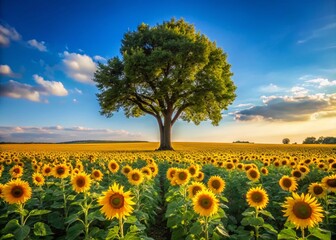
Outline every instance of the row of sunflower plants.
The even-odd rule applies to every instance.
[[[236,170],[223,168],[209,164],[204,165],[202,171],[200,165],[193,165],[184,168],[172,167],[167,170],[167,179],[171,185],[167,187],[166,201],[167,205],[166,217],[168,226],[172,231],[172,239],[223,239],[227,238],[232,239],[331,239],[335,233],[336,219],[335,208],[335,187],[336,175],[330,175],[311,165],[300,165],[297,169],[301,174],[300,178],[284,174],[293,173],[293,169],[287,166],[281,167],[265,167],[259,164],[246,163],[239,166],[235,164]],[[225,189],[227,182],[229,186]],[[272,193],[270,198],[268,192]]]
[[[146,230],[154,220],[155,213],[159,203],[159,197],[157,193],[158,185],[156,178],[158,171],[157,165],[153,162],[148,162],[140,160],[132,161],[123,165],[117,161],[108,161],[68,160],[60,159],[53,162],[30,160],[23,161],[15,161],[11,164],[1,165],[0,210],[1,239],[24,239],[29,238],[36,239],[40,238],[51,239],[152,239],[147,237]]]

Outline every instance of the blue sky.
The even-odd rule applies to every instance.
[[[45,141],[52,142],[73,140],[94,139],[128,140],[133,139],[159,141],[158,130],[155,119],[149,116],[127,119],[122,112],[117,113],[111,118],[106,118],[98,113],[100,108],[96,97],[97,89],[91,80],[98,61],[104,63],[109,58],[120,55],[119,50],[124,33],[134,30],[143,22],[152,26],[174,17],[178,19],[182,17],[199,31],[206,35],[228,54],[228,61],[232,65],[233,79],[237,87],[237,98],[227,111],[223,111],[223,119],[218,127],[214,127],[208,122],[204,122],[197,126],[179,120],[173,127],[173,141],[201,141],[230,142],[238,140],[246,140],[256,142],[280,143],[284,137],[289,137],[292,142],[301,142],[306,136],[336,136],[336,0],[310,1],[178,1],[28,1],[6,0],[0,2],[0,115],[0,141]]]

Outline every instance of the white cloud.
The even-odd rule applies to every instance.
[[[87,55],[84,54],[72,53],[66,51],[61,55],[63,56],[63,60],[62,60],[65,73],[67,74],[67,76],[79,82],[83,83],[94,84],[93,80],[92,80],[97,67],[92,58]]]
[[[106,129],[98,129],[88,128],[80,126],[70,127],[65,127],[58,125],[54,126],[44,127],[34,127],[16,126],[14,127],[0,126],[0,141],[31,142],[37,142],[41,141],[50,142],[72,141],[79,140],[138,140],[144,137],[139,133],[133,133],[122,129],[118,130]]]
[[[65,96],[68,95],[68,92],[64,87],[62,83],[62,82],[51,81],[45,80],[42,77],[35,74],[34,76],[33,74],[33,80],[34,78],[35,82],[41,86],[42,90],[41,92],[47,95],[61,96]]]
[[[11,69],[8,65],[0,65],[0,74],[5,75],[11,76],[13,73]]]
[[[300,86],[295,86],[291,88],[290,91],[294,96],[298,97],[302,96],[302,97],[307,95],[309,91],[305,88]]]
[[[75,88],[75,92],[79,94],[83,94],[82,90],[78,89],[79,88]]]
[[[315,85],[319,88],[327,87],[336,86],[336,80],[331,80],[324,78],[317,78],[309,80],[305,81],[314,85]]]
[[[96,55],[93,57],[95,61],[102,62],[106,62],[107,60],[107,59],[101,56],[97,55]]]
[[[1,86],[0,91],[0,96],[2,96],[19,99],[20,98],[29,100],[35,102],[40,102],[40,93],[32,86],[28,84],[24,84],[17,82],[11,79],[8,83],[0,85]]]
[[[42,52],[47,52],[47,47],[45,46],[45,42],[43,41],[39,42],[35,39],[31,39],[33,40],[29,40],[28,43],[31,47],[35,48]]]
[[[9,45],[11,40],[17,41],[21,39],[21,35],[15,30],[15,28],[9,26],[5,26],[1,24],[0,25],[0,45],[7,46]]]
[[[75,97],[73,100],[74,103],[78,103],[78,101]]]
[[[272,83],[266,86],[262,86],[259,88],[261,92],[269,93],[273,93],[283,91],[284,89]]]
[[[37,102],[42,102],[41,95],[45,95],[46,96],[50,95],[57,96],[64,96],[68,95],[68,91],[66,90],[61,82],[52,81],[48,81],[37,75],[33,75],[33,78],[38,85],[33,86],[29,84],[22,83],[12,80],[6,83],[2,83],[0,86],[0,96],[19,99],[26,99],[30,101]],[[43,102],[49,102],[45,98]]]

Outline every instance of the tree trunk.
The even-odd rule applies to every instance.
[[[159,123],[160,133],[160,147],[156,150],[174,150],[171,145],[171,141],[172,123],[171,116],[167,115],[169,116],[165,116],[163,125]]]

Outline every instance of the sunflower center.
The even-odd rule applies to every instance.
[[[227,169],[232,169],[233,168],[233,164],[227,164]]]
[[[180,172],[178,175],[179,179],[182,180],[186,180],[187,178],[187,174],[184,172]]]
[[[24,193],[22,187],[18,186],[16,186],[12,188],[11,192],[12,196],[14,196],[16,198],[20,198],[23,194]]]
[[[259,192],[254,192],[251,197],[252,201],[256,203],[259,203],[263,201],[263,194]]]
[[[213,188],[218,189],[219,189],[221,185],[219,180],[215,179],[216,180],[213,180],[211,184]]]
[[[136,173],[134,174],[132,174],[132,180],[137,181],[139,181],[140,177],[140,175]]]
[[[323,188],[320,186],[315,186],[313,189],[314,194],[319,195],[323,193]]]
[[[285,188],[290,188],[292,186],[292,182],[291,179],[287,178],[286,178],[284,179],[283,179],[282,183]]]
[[[170,177],[173,178],[176,172],[177,171],[171,171],[170,173]]]
[[[41,182],[43,180],[38,176],[36,177],[35,178],[36,182]]]
[[[300,171],[295,171],[294,173],[293,171],[293,176],[297,178],[300,178],[302,175]]]
[[[195,186],[194,188],[193,186],[192,193],[194,195],[196,195],[197,192],[201,190],[201,187],[197,186]]]
[[[301,170],[300,171],[304,173],[308,170],[307,169],[303,167],[299,169]]]
[[[117,193],[113,194],[110,198],[110,202],[111,206],[115,209],[119,209],[123,207],[124,205],[124,198],[121,194]]]
[[[328,186],[332,187],[336,187],[336,179],[328,179],[326,182]]]
[[[79,188],[80,186],[80,188],[85,186],[85,179],[83,177],[79,177],[78,179],[77,177],[76,184]]]
[[[253,170],[249,172],[249,175],[253,178],[257,178],[258,176],[257,172]]]
[[[189,169],[190,174],[193,175],[196,173],[195,167],[194,169],[193,167]]]
[[[100,177],[100,174],[97,170],[96,172],[95,170],[94,175],[96,178]]]
[[[50,173],[51,169],[50,168],[46,168],[45,171],[45,173]]]
[[[128,174],[130,171],[130,169],[129,168],[125,168],[124,171],[124,173]]]
[[[304,202],[296,202],[293,207],[293,212],[296,217],[300,219],[307,219],[311,217],[312,213],[312,209],[308,203]]]
[[[111,164],[111,169],[115,170],[117,167],[118,166],[114,163]]]
[[[58,169],[57,167],[57,174],[61,175],[65,173],[65,169],[63,167],[59,167]]]
[[[202,208],[207,209],[211,208],[212,204],[212,200],[210,198],[206,197],[202,197],[201,199],[200,197],[199,204]]]
[[[15,168],[13,171],[18,174],[19,172],[20,174],[20,169],[19,168]]]

